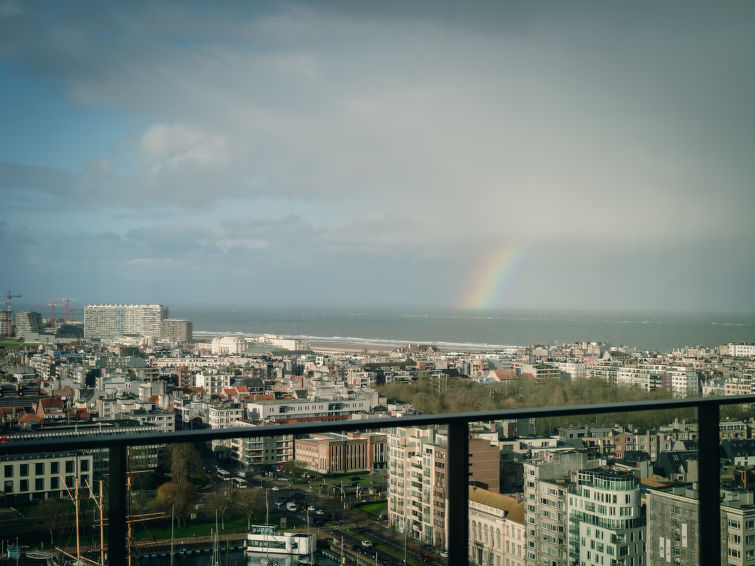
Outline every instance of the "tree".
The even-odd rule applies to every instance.
[[[203,513],[210,517],[219,516],[221,520],[221,528],[224,528],[224,515],[234,501],[232,488],[229,486],[222,486],[207,494],[204,500],[204,505]]]
[[[50,545],[54,546],[54,534],[63,526],[67,523],[67,506],[58,499],[52,498],[48,498],[39,503],[40,512],[43,522],[50,534]]]
[[[184,519],[190,514],[197,497],[196,490],[190,479],[201,475],[201,459],[192,445],[188,444],[176,444],[171,448],[170,457],[170,474],[171,480],[159,486],[155,498],[151,504],[153,508],[169,512],[173,508],[178,524],[182,525]]]
[[[247,530],[251,530],[251,518],[255,515],[260,515],[265,509],[265,492],[263,488],[257,487],[239,490],[234,495],[234,509],[239,513],[246,517],[248,525]]]

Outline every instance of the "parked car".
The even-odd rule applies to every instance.
[[[372,542],[371,542],[367,540],[362,540],[361,543],[362,547],[366,548],[370,548],[373,546]]]

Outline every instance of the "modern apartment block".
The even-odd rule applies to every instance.
[[[446,514],[446,472],[447,434],[436,427],[425,428],[408,427],[388,430],[388,511],[389,525],[408,536],[445,549],[447,543]]]
[[[569,533],[568,540],[569,564],[573,566],[642,566],[645,562],[645,518],[642,512],[640,490],[637,479],[630,472],[621,472],[600,468],[579,471],[576,484],[570,484],[568,499]]]
[[[84,311],[84,336],[88,339],[111,339],[119,336],[132,335],[157,338],[161,337],[163,321],[168,318],[168,307],[160,305],[86,305]]]
[[[701,540],[698,527],[699,515],[699,497],[695,484],[690,484],[650,490],[647,495],[647,566],[666,566],[670,564],[677,566],[698,563]],[[755,566],[755,507],[752,491],[721,489],[721,563],[730,566]]]
[[[591,460],[586,452],[579,452],[573,449],[556,449],[539,452],[536,458],[524,463],[524,491],[526,538],[527,543],[525,560],[526,566],[568,566],[567,543],[567,530],[568,526],[567,507],[567,496],[570,474],[579,470],[596,464],[598,460]]]
[[[165,319],[162,323],[162,328],[161,337],[166,340],[172,343],[191,343],[193,339],[193,326],[192,321],[175,319]]]
[[[16,336],[25,337],[38,334],[42,332],[43,322],[41,314],[37,312],[24,311],[16,314]]]
[[[447,456],[447,435],[444,429],[433,427],[425,428],[407,427],[390,430],[388,434],[388,512],[389,524],[401,532],[408,528],[408,534],[414,538],[437,547],[446,548],[448,543],[446,522],[447,506],[446,468]],[[470,483],[489,486],[489,490],[498,490],[500,467],[498,448],[490,444],[489,440],[469,439]],[[495,470],[490,464],[495,459]]]
[[[275,437],[261,437],[233,438],[228,441],[230,450],[228,456],[234,460],[240,465],[255,470],[263,470],[275,467],[281,467],[293,460],[294,452],[294,441],[292,435],[284,435]],[[235,426],[251,427],[256,425],[243,421],[238,421]]]
[[[699,526],[698,500],[696,491],[690,486],[679,486],[649,490],[646,496],[647,522],[647,556],[646,565],[651,566],[658,566],[695,564],[699,563],[699,543],[700,539]]]
[[[676,398],[699,393],[700,388],[698,374],[692,366],[685,366],[643,363],[636,366],[623,367],[617,370],[616,384],[620,386],[627,387],[637,387],[647,391],[651,391],[663,388],[671,390]]]

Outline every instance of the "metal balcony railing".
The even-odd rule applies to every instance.
[[[720,470],[719,414],[721,405],[748,404],[755,403],[755,395],[742,396],[663,400],[646,402],[629,402],[457,413],[442,415],[424,415],[396,418],[250,427],[238,427],[216,430],[180,431],[172,433],[158,433],[80,437],[10,442],[0,445],[0,456],[104,448],[109,451],[109,466],[108,553],[110,566],[125,566],[126,520],[126,460],[128,447],[173,443],[201,442],[237,438],[257,438],[329,432],[338,432],[439,425],[448,426],[447,482],[448,512],[447,522],[449,546],[447,563],[455,565],[468,565],[468,509],[469,423],[501,420],[589,415],[670,409],[696,408],[698,416],[699,442],[699,528],[705,539],[699,550],[699,565],[719,564],[721,555],[721,533],[719,500]]]

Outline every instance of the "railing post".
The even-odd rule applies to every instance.
[[[109,518],[108,533],[108,566],[124,566],[126,562],[126,488],[127,476],[126,472],[127,456],[127,445],[120,443],[112,443],[109,448],[109,490],[108,513]]]
[[[713,403],[698,406],[699,442],[699,461],[698,466],[699,488],[699,562],[701,566],[721,563],[720,475],[719,412],[719,406]]]
[[[447,476],[448,514],[445,519],[448,527],[448,564],[464,566],[468,565],[468,487],[469,453],[468,424],[463,421],[452,421],[448,426]]]

